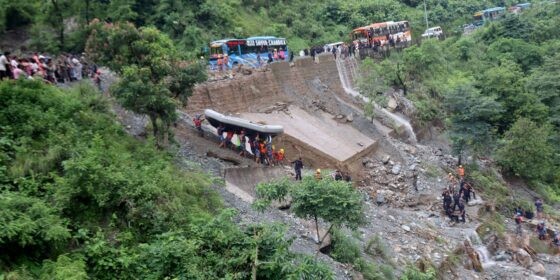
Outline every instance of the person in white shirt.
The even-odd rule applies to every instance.
[[[7,57],[10,53],[9,52],[5,52],[4,54],[0,56],[0,80],[2,80],[6,78],[9,78],[10,74],[9,73],[9,63]]]

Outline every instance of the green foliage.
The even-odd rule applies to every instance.
[[[115,120],[102,96],[90,86],[82,85],[65,91],[37,81],[0,81],[0,208],[0,260],[5,279],[135,279],[140,275],[145,279],[183,278],[188,279],[248,279],[254,272],[259,279],[311,279],[315,275],[321,275],[325,279],[333,279],[332,273],[323,264],[288,251],[292,240],[286,237],[285,229],[276,225],[251,225],[241,228],[233,222],[235,212],[222,210],[217,194],[207,188],[212,182],[208,175],[193,171],[186,172],[175,167],[171,155],[127,136]]]
[[[49,245],[54,245],[62,243],[67,240],[70,236],[65,219],[61,218],[56,211],[42,200],[37,198],[31,197],[8,191],[4,191],[0,197],[0,206],[2,210],[0,214],[0,247],[8,248],[13,247],[24,249],[30,247],[37,246],[37,248],[48,248]]]
[[[86,272],[86,264],[81,256],[76,256],[72,257],[67,255],[60,255],[55,262],[48,260],[44,262],[40,279],[49,280],[84,280],[89,278]]]
[[[493,140],[494,129],[492,123],[499,118],[503,110],[500,104],[491,96],[483,96],[474,86],[474,82],[470,79],[462,77],[457,77],[449,82],[449,90],[445,95],[445,99],[444,103],[448,112],[453,112],[448,120],[449,126],[449,134],[454,144],[454,148],[457,153],[465,151],[472,151],[478,155],[487,153]]]
[[[152,126],[153,134],[158,145],[165,144],[170,134],[170,126],[176,119],[177,98],[185,105],[188,97],[192,94],[192,89],[196,83],[206,80],[205,69],[197,63],[187,66],[180,60],[179,53],[170,38],[156,29],[151,27],[137,29],[129,23],[110,25],[97,22],[92,24],[92,34],[87,42],[86,49],[93,60],[108,67],[122,75],[121,79],[113,88],[113,93],[124,107],[137,113],[149,116]]]
[[[371,238],[368,241],[365,250],[365,252],[371,256],[378,256],[382,259],[386,261],[389,261],[391,252],[386,243],[382,240],[380,236],[376,234]]]
[[[420,271],[417,267],[413,266],[409,266],[405,271],[401,277],[400,279],[403,280],[435,280],[436,278],[436,272],[434,268],[433,267],[429,267],[425,272]]]
[[[363,202],[359,193],[353,189],[350,183],[343,181],[337,181],[330,177],[317,180],[312,176],[305,176],[301,182],[288,183],[287,179],[274,181],[267,184],[262,184],[258,186],[257,191],[258,198],[253,204],[255,208],[263,210],[268,206],[273,199],[278,200],[284,200],[288,195],[292,201],[291,208],[295,215],[301,218],[314,220],[316,228],[320,227],[317,220],[321,219],[325,222],[331,224],[324,236],[316,236],[320,245],[325,237],[330,232],[333,227],[340,227],[344,226],[354,229],[366,222],[363,212]]]
[[[552,133],[552,128],[548,125],[539,125],[532,121],[524,118],[519,118],[513,125],[504,135],[503,143],[497,153],[500,164],[505,168],[525,178],[532,179],[547,179],[547,176],[551,176],[552,166],[552,162],[554,149],[550,142],[550,136]]]
[[[330,253],[331,257],[339,262],[344,263],[355,263],[361,254],[360,249],[358,242],[351,237],[345,235],[343,231],[339,229],[333,229],[331,232],[331,242],[332,250]]]
[[[337,181],[328,177],[321,180],[316,180],[311,176],[306,176],[297,187],[292,188],[290,193],[292,198],[292,209],[297,216],[302,218],[313,219],[320,218],[327,222],[337,226],[346,226],[352,229],[355,229],[366,221],[363,212],[363,203],[362,198],[358,192],[352,188],[350,183],[343,181]]]

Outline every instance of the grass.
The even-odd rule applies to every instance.
[[[353,264],[361,255],[360,248],[358,242],[354,238],[346,236],[340,229],[333,228],[332,233],[332,250],[329,255],[334,259],[342,263],[348,263]]]
[[[439,178],[442,173],[440,169],[436,166],[431,164],[427,164],[425,168],[426,172],[426,176],[430,178]]]
[[[506,228],[504,224],[504,216],[496,212],[491,213],[487,213],[483,223],[477,228],[477,232],[481,238],[488,234],[495,233],[501,238],[503,238],[505,233]]]
[[[536,237],[531,237],[530,240],[530,245],[537,253],[548,254],[552,255],[555,253],[553,249],[553,248],[550,247],[550,240],[540,240]]]
[[[371,238],[369,240],[366,245],[365,252],[369,255],[373,257],[379,257],[385,261],[391,263],[391,253],[390,249],[380,236],[376,234]]]

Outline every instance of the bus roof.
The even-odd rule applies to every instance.
[[[283,38],[278,38],[275,36],[253,36],[255,37],[250,37],[245,40],[257,40],[274,39],[285,39]]]
[[[514,5],[517,7],[524,8],[531,6],[531,3],[522,3]]]
[[[486,9],[481,12],[492,12],[499,11],[503,11],[506,9],[503,7],[495,7],[487,9]]]
[[[230,41],[246,41],[243,39],[233,39],[229,38],[231,39],[224,39],[213,41],[210,43],[211,47],[218,47]]]

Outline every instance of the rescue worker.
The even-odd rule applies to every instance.
[[[205,136],[202,134],[204,133],[201,126],[202,124],[202,120],[200,115],[196,115],[194,119],[193,117],[193,122],[197,130],[200,137],[201,137]]]
[[[303,164],[302,159],[300,156],[298,159],[290,163],[294,164],[295,178],[295,180],[302,180],[301,171],[303,167]]]
[[[240,132],[240,134],[238,135],[240,142],[240,147],[239,145],[240,152],[239,156],[245,157],[246,153],[246,137],[245,135],[246,133],[244,129],[243,128]]]
[[[219,137],[220,142],[219,147],[221,148],[225,147],[226,142],[225,138],[223,134],[225,130],[225,126],[222,124],[220,124],[217,128],[217,133]]]
[[[322,176],[321,171],[320,169],[317,169],[315,173],[315,179],[318,180],[322,180]]]
[[[552,243],[552,245],[558,248],[560,248],[560,236],[556,230],[555,230],[553,234]]]
[[[452,200],[452,198],[448,190],[446,188],[443,192],[442,196],[443,198],[443,208],[447,216],[448,215],[449,217],[449,210],[451,206]]]
[[[535,202],[534,204],[536,208],[537,215],[537,219],[542,219],[543,213],[543,203],[541,199],[539,197]]]
[[[461,218],[461,222],[464,223],[466,222],[465,215],[465,206],[462,200],[459,200],[458,207],[459,211],[459,215]]]
[[[523,220],[522,217],[521,213],[516,213],[514,219],[515,219],[516,227],[516,234],[519,236],[523,235],[522,234],[522,227],[521,225]]]
[[[541,221],[537,227],[536,232],[537,230],[539,240],[545,240],[546,238],[546,229],[545,222],[543,221]]]
[[[219,54],[218,53],[217,64],[218,71],[222,71],[222,67],[223,61],[222,56],[223,55]]]
[[[453,196],[453,202],[452,211],[456,211],[455,210],[461,200],[461,196],[460,192],[455,192]]]
[[[465,170],[463,166],[461,165],[460,164],[457,170],[457,172],[460,178],[463,178],[465,175]]]
[[[334,174],[334,178],[337,182],[338,181],[343,179],[341,172],[338,170],[336,170]]]

